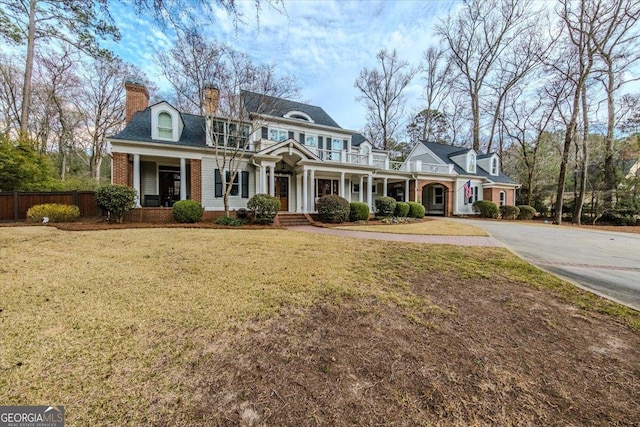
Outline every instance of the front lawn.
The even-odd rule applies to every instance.
[[[373,224],[353,225],[336,227],[343,229],[357,231],[377,232],[401,234],[428,235],[453,236],[489,236],[485,231],[477,227],[470,225],[457,222],[428,218],[419,222],[400,224],[385,224],[381,223]]]
[[[378,423],[405,425],[545,425],[640,424],[636,403],[640,393],[639,314],[575,288],[519,260],[505,249],[407,244],[270,230],[146,229],[71,232],[37,226],[0,228],[0,398],[2,405],[65,405],[67,425],[372,425]]]

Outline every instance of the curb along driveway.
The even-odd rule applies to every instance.
[[[607,298],[623,304],[640,311],[640,234],[601,231],[548,224],[537,224],[448,218],[444,220],[463,222],[484,229],[493,237],[502,242],[515,253],[529,262],[560,277]]]

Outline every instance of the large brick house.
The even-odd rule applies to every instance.
[[[501,205],[514,203],[517,184],[500,172],[499,158],[495,153],[479,154],[473,150],[430,142],[419,143],[404,162],[393,161],[388,152],[377,149],[359,133],[341,127],[320,107],[243,91],[242,98],[249,120],[246,124],[246,151],[241,154],[239,171],[229,199],[231,211],[244,208],[249,198],[256,193],[268,193],[280,199],[282,212],[314,213],[317,198],[329,194],[337,194],[349,200],[367,203],[373,212],[375,199],[382,196],[390,196],[403,201],[418,201],[424,205],[428,214],[449,216],[474,214],[471,205],[474,200],[489,199]],[[139,83],[126,82],[126,126],[121,132],[109,138],[112,161],[112,183],[132,185],[139,194],[138,206],[153,216],[168,217],[171,205],[177,200],[190,198],[199,201],[207,212],[223,211],[222,192],[222,176],[229,171],[219,170],[211,130],[219,114],[217,104],[219,94],[216,88],[207,88],[207,112],[202,116],[182,113],[165,101],[149,106],[147,89]],[[268,111],[258,109],[258,105],[269,105]]]

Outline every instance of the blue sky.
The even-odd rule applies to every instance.
[[[432,32],[435,23],[460,2],[427,0],[372,1],[285,0],[285,14],[263,3],[258,23],[253,1],[241,0],[237,3],[245,16],[236,28],[226,12],[219,10],[214,17],[215,25],[206,24],[205,33],[230,44],[253,57],[258,62],[275,63],[280,72],[296,76],[302,89],[303,101],[323,107],[342,127],[358,131],[365,126],[365,109],[362,101],[356,101],[359,92],[354,87],[354,82],[362,68],[375,66],[377,52],[382,49],[396,49],[400,57],[415,65],[419,63],[423,51],[437,42]],[[172,46],[173,36],[169,31],[158,28],[149,21],[135,15],[121,7],[113,8],[113,15],[122,33],[122,41],[112,48],[125,60],[139,66],[161,89],[167,87],[154,60],[153,47],[168,49]],[[418,108],[422,90],[420,79],[415,79],[412,86],[407,89],[408,109]]]

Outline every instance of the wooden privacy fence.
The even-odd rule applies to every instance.
[[[29,208],[35,205],[50,203],[57,203],[62,204],[75,205],[79,207],[81,217],[90,217],[99,215],[95,192],[91,191],[46,192],[16,192],[0,192],[0,220],[12,220],[16,221],[26,219],[26,215]]]

